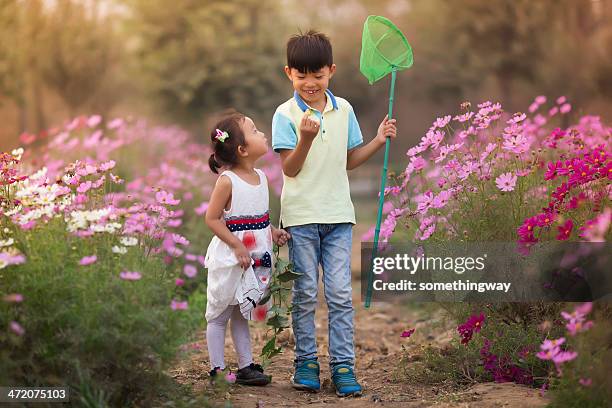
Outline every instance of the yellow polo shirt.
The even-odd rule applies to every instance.
[[[319,132],[313,142],[300,172],[294,177],[283,176],[284,182],[281,197],[281,219],[283,227],[287,227],[315,223],[355,223],[355,214],[350,194],[347,170],[347,151],[363,143],[361,131],[352,107],[345,99],[335,96],[326,89],[327,102],[323,112],[310,108],[295,91],[293,97],[278,107],[272,120],[272,147],[277,152],[283,149],[295,149],[300,138],[299,125],[305,112],[309,109],[320,123]]]

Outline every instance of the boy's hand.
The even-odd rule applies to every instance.
[[[273,228],[272,233],[273,242],[279,246],[284,246],[291,237],[289,233],[282,229],[274,229]]]
[[[380,123],[376,137],[376,140],[381,144],[385,144],[387,137],[394,138],[396,137],[396,131],[397,133],[395,122],[396,124],[396,119],[389,120],[387,114],[381,123]]]
[[[306,141],[311,142],[315,139],[319,132],[319,122],[315,120],[310,119],[310,111],[307,110],[304,115],[301,121],[300,126],[300,134]]]

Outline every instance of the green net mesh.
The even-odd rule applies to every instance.
[[[413,61],[412,48],[403,34],[391,21],[384,17],[380,16],[369,16],[364,24],[360,62],[360,70],[371,84],[382,78],[392,71],[395,66],[397,71],[411,67]]]

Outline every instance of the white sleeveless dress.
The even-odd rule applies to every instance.
[[[206,319],[209,321],[220,315],[229,305],[239,304],[243,316],[249,320],[253,319],[252,313],[255,306],[268,291],[271,278],[272,252],[272,239],[269,215],[269,193],[266,175],[259,169],[255,169],[259,176],[260,181],[259,185],[251,185],[230,170],[223,171],[220,176],[226,176],[230,178],[232,185],[231,207],[229,211],[224,211],[224,220],[229,230],[242,241],[253,259],[251,266],[245,270],[240,266],[233,250],[217,236],[213,237],[208,247],[205,259],[205,264],[208,270],[207,283],[207,298]]]

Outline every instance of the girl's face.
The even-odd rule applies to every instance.
[[[255,125],[251,118],[247,117],[242,121],[241,127],[245,137],[246,144],[245,148],[249,156],[253,157],[258,158],[262,156],[268,152],[268,148],[267,139],[264,134],[264,133],[258,130]]]

